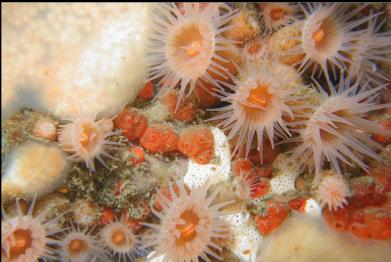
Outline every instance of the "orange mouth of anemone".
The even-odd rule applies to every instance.
[[[180,234],[179,238],[177,238],[176,242],[178,245],[182,245],[192,240],[197,236],[196,227],[198,224],[200,219],[199,218],[194,212],[192,209],[184,211],[181,215],[180,218],[186,222],[183,224],[177,224],[175,229],[179,230]]]
[[[86,123],[82,125],[82,131],[80,140],[80,144],[85,148],[88,150],[94,143],[97,139],[98,137],[98,133],[95,127],[88,123]]]
[[[281,8],[275,8],[270,11],[270,17],[271,17],[273,21],[277,21],[281,19],[285,16],[285,10],[284,10]]]
[[[70,255],[76,257],[78,256],[87,250],[87,244],[82,240],[78,239],[74,239],[69,243],[68,248],[68,250]]]
[[[184,26],[174,39],[173,45],[176,51],[175,53],[178,58],[182,57],[182,59],[191,58],[198,56],[203,50],[202,41],[203,43],[203,37],[198,26],[195,24],[189,24],[191,25]]]
[[[268,86],[264,85],[258,85],[257,87],[250,90],[247,99],[247,101],[251,103],[262,107],[265,108],[270,104],[273,95],[268,92]],[[244,110],[249,117],[254,116],[262,110],[258,108],[247,106],[243,104],[243,106]]]
[[[13,240],[11,237],[11,243],[9,251],[9,259],[12,260],[18,258],[19,255],[25,254],[26,250],[31,247],[32,241],[31,231],[29,230],[19,229],[13,232]]]
[[[338,31],[336,23],[332,20],[330,19],[326,19],[328,20],[323,21],[319,28],[313,32],[312,33],[311,37],[317,49],[322,49],[322,51],[326,52],[326,53],[335,51],[334,50],[336,45],[339,41],[340,37],[340,33]]]
[[[113,233],[111,237],[112,242],[118,246],[122,246],[126,244],[126,238],[124,232],[120,231],[122,230],[118,230],[114,232]]]
[[[325,38],[325,31],[322,27],[318,29],[312,33],[312,38],[316,45],[321,45],[323,41]]]

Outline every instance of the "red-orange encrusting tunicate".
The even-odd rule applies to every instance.
[[[197,116],[198,110],[196,102],[194,99],[190,97],[182,100],[177,109],[177,104],[178,98],[177,94],[173,91],[169,92],[167,92],[163,97],[163,102],[170,114],[172,118],[184,122],[189,122],[193,120]]]
[[[330,209],[326,208],[323,209],[323,216],[328,224],[336,230],[339,231],[344,231],[348,230],[350,223],[350,213],[348,208],[344,207],[343,207],[336,210],[331,211]]]
[[[138,97],[143,99],[146,100],[153,98],[154,94],[153,83],[150,81],[148,81],[140,92],[139,91]]]
[[[205,127],[197,127],[195,128],[190,128],[185,130],[180,134],[179,139],[178,145],[179,151],[190,158],[195,162],[199,164],[208,164],[213,159],[214,155],[214,139],[212,133],[209,128]]]
[[[146,130],[148,125],[148,121],[147,118],[142,115],[134,109],[129,107],[123,110],[114,120],[114,124],[115,128],[118,128],[124,131],[123,132],[122,134],[130,140],[134,140],[138,139],[143,135]]]
[[[174,152],[178,150],[178,136],[174,131],[169,125],[161,124],[155,124],[154,126],[148,127],[144,134],[140,139],[140,143],[144,148],[153,153],[165,153]]]
[[[258,216],[256,218],[256,222],[258,226],[258,228],[261,234],[266,235],[270,234],[273,231],[281,225],[285,220],[288,217],[290,209],[288,204],[281,202],[268,202],[267,214]]]

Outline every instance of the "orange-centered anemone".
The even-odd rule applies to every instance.
[[[185,211],[181,214],[180,218],[186,222],[183,224],[177,224],[176,227],[180,232],[180,236],[177,240],[176,242],[178,245],[182,245],[192,240],[196,237],[197,234],[195,229],[198,224],[199,220],[199,217],[195,214],[193,210],[190,209]]]
[[[340,82],[338,86],[332,88],[334,95],[329,95],[318,85],[321,97],[320,105],[303,114],[307,120],[303,129],[297,129],[300,135],[302,142],[294,151],[293,157],[300,159],[303,165],[308,165],[311,169],[315,168],[315,178],[312,184],[317,185],[321,178],[321,171],[325,161],[330,162],[331,167],[339,174],[343,174],[340,165],[341,161],[350,166],[356,165],[367,171],[368,167],[366,163],[356,155],[358,153],[365,156],[381,162],[382,158],[374,149],[381,149],[381,146],[369,138],[368,134],[374,133],[387,136],[391,136],[391,131],[387,130],[376,122],[366,119],[366,114],[371,111],[389,107],[389,104],[377,104],[372,102],[377,93],[382,87],[375,88],[367,91],[361,90],[357,92],[359,85],[359,80],[352,84],[348,78]]]
[[[212,205],[218,192],[213,192],[207,195],[208,190],[210,186],[208,182],[190,192],[186,189],[183,182],[169,186],[169,196],[167,196],[159,190],[157,194],[163,209],[159,212],[152,210],[160,220],[160,224],[145,224],[153,229],[154,233],[148,238],[145,247],[154,246],[156,251],[154,257],[161,257],[162,260],[167,261],[179,262],[184,261],[200,261],[201,257],[205,261],[209,261],[211,256],[219,260],[223,260],[216,252],[222,252],[218,239],[222,239],[226,237],[226,233],[228,229],[225,221],[221,220],[222,213],[219,210],[229,204],[230,202],[219,203]]]
[[[202,42],[204,38],[200,32],[198,25],[193,23],[186,26],[182,28],[178,35],[174,37],[173,44],[174,49],[173,50],[173,55],[176,56],[177,62],[180,64],[182,59],[187,59],[187,57],[195,57],[200,54],[203,50],[204,46],[202,46]]]
[[[51,222],[45,221],[45,216],[40,213],[37,217],[33,217],[32,214],[34,208],[35,198],[33,198],[32,204],[28,209],[27,214],[24,214],[22,202],[18,200],[16,201],[17,213],[15,217],[2,212],[1,233],[1,238],[2,260],[9,261],[28,261],[49,260],[49,258],[54,258],[54,254],[49,245],[55,244],[57,241],[51,238],[51,235],[61,231]]]
[[[358,13],[364,6],[351,10],[349,5],[342,5],[338,3],[328,4],[318,3],[312,4],[301,5],[305,18],[302,22],[301,30],[301,35],[295,38],[300,44],[288,50],[293,56],[304,55],[303,59],[297,62],[300,66],[299,71],[303,72],[312,67],[312,74],[319,71],[323,73],[329,85],[331,85],[331,72],[335,80],[337,72],[336,69],[341,70],[347,70],[348,62],[353,55],[355,48],[353,44],[358,42],[360,36],[365,30],[356,30],[358,26],[363,25],[375,15],[370,15],[357,19],[351,19],[353,15]]]
[[[20,254],[25,254],[27,249],[31,247],[32,241],[31,230],[17,229],[10,238],[11,240],[11,245],[9,250],[9,254],[10,260],[17,258]]]
[[[265,85],[261,85],[249,91],[249,95],[247,99],[249,102],[260,106],[265,107],[268,105],[272,98],[272,93],[271,95],[268,91],[268,87]]]
[[[103,249],[100,242],[97,237],[90,234],[92,230],[76,228],[72,225],[71,229],[68,231],[58,244],[61,247],[55,251],[60,255],[62,261],[94,261],[94,259],[98,259],[104,261],[108,261],[107,251]]]
[[[325,30],[321,28],[319,28],[319,29],[313,32],[312,34],[312,38],[314,41],[316,45],[317,45],[321,44],[325,37]]]
[[[285,15],[286,11],[284,9],[280,8],[275,8],[270,11],[270,16],[272,19],[272,20],[276,21],[282,19]]]
[[[81,145],[87,149],[88,151],[89,147],[96,145],[97,141],[99,138],[99,133],[90,123],[86,123],[82,125],[82,127],[80,141]]]
[[[126,239],[125,235],[123,231],[118,230],[114,232],[113,233],[111,238],[113,243],[115,243],[115,244],[120,246],[125,244],[127,242]]]
[[[72,240],[71,240],[68,246],[68,252],[73,256],[77,257],[84,252],[86,252],[88,247],[85,241],[78,239],[74,239]]]
[[[74,162],[85,161],[87,168],[91,171],[95,171],[94,159],[96,158],[104,166],[106,166],[101,156],[104,155],[108,157],[112,157],[106,151],[106,149],[114,149],[119,147],[121,143],[106,140],[108,137],[114,135],[121,133],[121,131],[112,131],[113,127],[113,123],[111,119],[102,119],[98,121],[95,121],[96,116],[92,114],[84,114],[86,115],[74,116],[69,119],[70,123],[63,125],[59,134],[59,142],[65,152],[69,152],[72,154],[68,159]]]
[[[134,261],[136,255],[138,251],[139,241],[136,237],[132,231],[131,227],[127,223],[126,217],[122,217],[120,221],[113,221],[107,224],[100,232],[100,240],[104,245],[105,249],[113,255],[113,256],[118,257],[118,261],[128,261],[126,260]]]
[[[219,86],[219,83],[214,79],[213,75],[215,74],[224,76],[223,80],[228,81],[228,77],[222,74],[227,69],[216,60],[225,61],[216,51],[222,51],[230,49],[226,45],[235,42],[220,35],[230,28],[227,24],[233,17],[236,12],[229,10],[222,15],[218,9],[219,5],[212,4],[208,4],[203,7],[198,3],[182,3],[180,11],[175,3],[158,5],[156,10],[159,15],[154,16],[154,31],[151,37],[149,59],[150,80],[160,79],[158,85],[164,84],[168,88],[163,88],[156,96],[160,96],[165,92],[169,91],[179,86],[178,106],[184,96],[192,92],[198,81],[206,82],[215,86]]]
[[[235,139],[237,141],[232,153],[234,155],[245,150],[245,157],[247,157],[253,144],[257,146],[257,151],[260,151],[260,159],[263,159],[263,144],[264,135],[266,135],[274,148],[274,141],[278,138],[288,138],[290,134],[284,119],[284,115],[292,119],[294,115],[294,104],[299,102],[303,99],[293,95],[302,87],[295,74],[293,73],[291,68],[269,59],[264,56],[261,61],[255,62],[248,61],[245,69],[240,71],[240,79],[236,80],[234,85],[229,86],[232,92],[221,91],[223,96],[222,100],[231,103],[227,106],[211,110],[223,113],[210,119],[211,120],[221,120],[218,125],[229,130],[228,137],[229,140]]]
[[[265,33],[268,34],[281,28],[287,25],[296,20],[295,18],[298,14],[299,8],[297,4],[283,3],[261,3],[259,4],[261,11],[260,13],[266,28]]]

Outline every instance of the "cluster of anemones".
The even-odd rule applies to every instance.
[[[223,103],[223,107],[210,109],[218,113],[209,120],[223,128],[233,146],[232,156],[250,158],[254,150],[259,152],[260,162],[264,164],[265,142],[273,149],[277,143],[289,143],[293,148],[290,152],[290,159],[297,162],[315,174],[313,182],[314,196],[322,207],[331,212],[342,209],[347,205],[352,192],[343,175],[345,166],[356,166],[368,171],[364,157],[381,161],[378,144],[370,138],[368,134],[378,134],[391,137],[391,132],[366,117],[369,112],[386,108],[390,104],[379,104],[374,101],[388,78],[376,63],[389,62],[391,34],[381,32],[377,20],[378,14],[361,15],[366,5],[350,10],[350,5],[330,4],[309,4],[299,5],[283,3],[268,3],[259,5],[264,32],[254,30],[258,24],[253,24],[247,9],[240,8],[237,16],[231,16],[235,12],[219,10],[217,5],[182,4],[179,9],[175,4],[159,8],[161,16],[154,18],[157,23],[151,46],[151,78],[166,94],[162,99],[172,118],[186,122],[192,121],[195,114],[190,102],[192,98],[191,94],[196,86],[212,86],[214,96]],[[156,215],[161,219],[161,225],[152,227],[158,231],[151,245],[156,247],[156,255],[162,255],[169,260],[180,261],[206,255],[198,249],[190,250],[180,246],[182,233],[172,216],[171,204],[176,204],[177,193],[171,192],[172,197],[164,200],[168,209]],[[238,173],[233,179],[239,199],[250,200],[256,195],[267,193],[269,185],[251,171]],[[289,212],[285,205],[276,207],[271,203],[270,211],[257,217],[260,232],[269,234],[283,222]],[[198,141],[198,134],[189,139],[184,135],[181,145],[182,151],[199,155],[193,144]],[[194,223],[183,208],[185,225],[191,229]],[[239,47],[239,59],[223,54]],[[309,75],[313,81],[307,86],[302,77]],[[174,246],[182,258],[175,256],[169,245]],[[212,26],[207,26],[201,19],[208,21]],[[325,167],[331,167],[330,171],[322,172]],[[219,21],[217,28],[212,20]],[[318,84],[323,78],[325,85]],[[178,87],[177,93],[171,90]],[[183,190],[184,197],[189,194]],[[230,41],[222,37],[236,40]],[[182,214],[176,213],[180,219]]]
[[[231,35],[230,21],[234,12],[229,11],[221,15],[214,5],[183,4],[181,13],[176,5],[166,6],[159,8],[162,15],[155,19],[159,33],[155,33],[151,58],[151,79],[161,78],[161,83],[169,83],[167,90],[174,88],[180,83],[179,99],[191,92],[199,79],[213,84],[220,89],[216,96],[229,105],[214,110],[221,113],[210,120],[219,120],[219,125],[228,131],[228,139],[237,141],[232,155],[244,149],[246,158],[255,143],[262,160],[263,142],[268,139],[273,147],[276,140],[300,143],[293,151],[293,157],[298,157],[302,163],[314,169],[316,174],[315,185],[319,182],[321,171],[326,161],[330,162],[333,169],[342,174],[340,162],[366,169],[366,166],[357,153],[379,160],[381,159],[374,149],[379,146],[367,137],[365,133],[378,133],[390,137],[391,132],[385,130],[379,125],[364,118],[368,112],[388,107],[388,104],[375,104],[372,99],[381,90],[381,86],[368,90],[371,85],[378,85],[388,79],[374,63],[389,62],[390,44],[391,36],[387,33],[379,33],[380,26],[376,25],[378,14],[371,14],[357,19],[366,5],[350,10],[350,5],[330,4],[306,4],[299,7],[293,4],[280,4],[263,4],[259,6],[263,23],[269,33],[255,37],[253,32],[246,38],[241,35],[244,56],[237,77],[229,73],[230,69],[215,61],[221,58],[215,52],[229,45],[227,40],[218,35],[224,31],[224,36]],[[327,85],[321,87],[315,80],[312,88],[303,85],[301,74],[309,71],[312,76],[317,72],[323,75]],[[246,28],[245,10],[240,10],[240,16],[233,18],[238,21],[240,27]],[[207,72],[223,74],[231,79],[225,80]],[[306,90],[318,88],[310,96]],[[338,80],[339,84],[333,84],[332,79]],[[230,25],[221,28],[227,21]],[[367,29],[359,29],[367,24]]]
[[[61,259],[63,261],[92,261],[96,259],[104,261],[108,260],[110,256],[119,258],[119,261],[130,259],[131,261],[135,261],[135,255],[139,255],[139,241],[133,230],[126,221],[125,217],[121,217],[121,221],[106,221],[105,226],[99,230],[99,234],[93,234],[94,228],[85,226],[82,228],[73,224],[69,230],[60,228],[57,222],[63,216],[61,215],[49,220],[47,211],[42,212],[38,211],[38,215],[34,215],[34,208],[37,197],[34,197],[30,206],[27,211],[20,205],[20,200],[16,199],[16,216],[3,212],[2,227],[2,260],[9,261],[37,261],[38,259],[51,260]]]

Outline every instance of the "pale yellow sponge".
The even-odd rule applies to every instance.
[[[107,118],[112,117],[121,111],[123,106],[135,99],[139,91],[144,85],[147,69],[145,58],[148,33],[150,31],[151,11],[151,5],[147,3],[120,3],[116,4],[80,3],[59,4],[47,3],[34,4],[30,3],[10,3],[2,5],[5,11],[2,15],[2,26],[4,39],[2,43],[2,88],[2,117],[10,116],[15,112],[26,106],[41,111],[49,112],[59,118],[69,117],[71,113],[98,113],[99,118]]]
[[[275,232],[263,240],[258,257],[256,261],[268,262],[273,261],[296,262],[296,261],[305,262],[327,262],[331,261],[336,262],[351,262],[349,261],[361,262],[372,261],[370,262],[391,261],[390,241],[375,241],[361,240],[349,234],[336,232],[325,223],[322,217],[315,217],[301,214],[297,214],[290,218]]]
[[[2,177],[2,183],[1,187],[2,197],[6,198],[33,194],[42,195],[52,191],[61,185],[65,180],[69,164],[63,151],[54,143],[46,143],[35,141],[27,141],[14,149],[7,158],[4,173]]]

